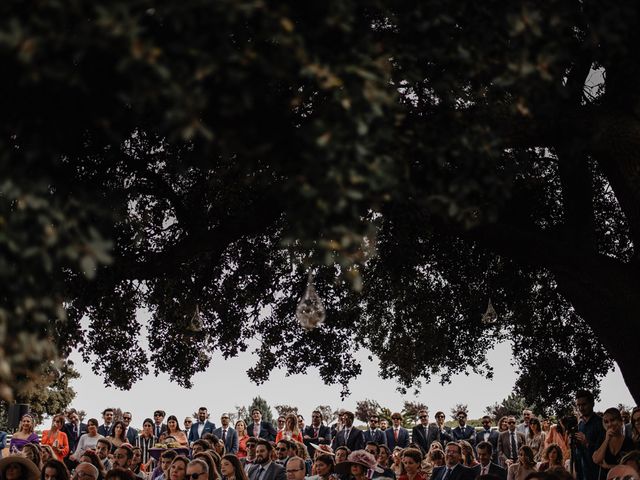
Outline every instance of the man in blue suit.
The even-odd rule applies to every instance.
[[[138,430],[130,426],[131,420],[132,420],[132,416],[131,412],[123,412],[123,422],[125,425],[125,435],[128,441],[131,445],[135,445],[138,434]]]
[[[213,433],[216,428],[214,423],[208,421],[208,412],[206,407],[201,407],[198,409],[197,422],[193,423],[190,431],[188,437],[189,444],[190,444],[199,439],[206,433]]]
[[[420,447],[424,456],[428,452],[432,439],[437,435],[437,428],[433,425],[429,425],[429,417],[427,409],[423,409],[418,412],[419,424],[413,427],[412,432],[412,441]]]
[[[225,445],[226,453],[231,454],[236,454],[238,450],[238,435],[235,429],[229,425],[230,421],[229,415],[225,413],[221,417],[221,427],[215,430],[214,430],[213,434],[223,441]]]
[[[371,415],[369,419],[369,428],[364,431],[364,435],[365,443],[369,442],[373,442],[379,445],[387,445],[386,436],[384,432],[378,428],[379,417],[376,415]]]
[[[391,415],[392,426],[386,430],[385,434],[386,436],[386,444],[391,451],[397,446],[401,448],[407,448],[410,442],[409,434],[408,430],[401,426],[402,416],[400,413],[396,412]]]
[[[346,446],[351,451],[360,450],[364,449],[365,444],[363,432],[357,428],[353,427],[353,423],[355,416],[352,412],[346,410],[343,414],[344,427],[335,436],[331,445],[334,452],[341,446]]]
[[[462,411],[458,411],[456,415],[459,425],[452,430],[452,434],[455,442],[456,441],[464,440],[469,442],[473,446],[475,443],[475,439],[476,433],[474,428],[466,424],[467,416],[466,412]]]
[[[484,416],[482,419],[482,429],[476,433],[476,438],[475,445],[478,446],[482,442],[487,442],[491,444],[492,448],[492,457],[491,461],[497,464],[498,460],[498,441],[499,435],[497,430],[492,430],[491,425],[491,418],[488,416]]]
[[[432,472],[431,480],[474,480],[474,470],[465,466],[461,463],[462,457],[462,451],[460,445],[455,442],[449,442],[445,448],[445,466],[435,467]]]
[[[491,443],[484,441],[480,441],[476,447],[479,464],[472,468],[474,471],[474,477],[477,477],[481,475],[494,475],[501,480],[507,480],[507,471],[495,463],[491,461],[494,452]]]
[[[303,440],[312,459],[315,453],[315,449],[311,444],[320,445],[324,444],[328,446],[331,442],[331,430],[329,427],[322,424],[322,415],[320,411],[314,410],[311,417],[311,425],[305,426],[303,432]]]

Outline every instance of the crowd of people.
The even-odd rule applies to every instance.
[[[467,425],[467,413],[457,412],[455,427],[446,426],[444,412],[436,412],[433,424],[426,409],[418,412],[416,424],[411,430],[404,427],[401,413],[393,413],[389,420],[371,414],[366,429],[354,427],[354,413],[342,410],[335,425],[326,426],[319,411],[312,412],[310,424],[306,425],[302,416],[291,413],[278,418],[276,426],[264,420],[259,409],[251,411],[251,424],[239,420],[232,426],[229,414],[222,414],[217,428],[206,407],[199,408],[195,418],[184,418],[182,426],[176,417],[159,410],[144,420],[140,431],[131,426],[132,416],[128,411],[116,420],[114,409],[107,408],[102,413],[102,424],[94,417],[83,423],[75,410],[53,416],[51,427],[38,436],[34,431],[34,418],[28,413],[21,418],[19,430],[12,436],[9,446],[10,455],[0,459],[0,480],[186,480],[573,480],[640,479],[640,408],[634,407],[627,420],[619,409],[609,408],[601,414],[594,412],[594,397],[588,390],[576,393],[577,414],[559,418],[556,424],[536,418],[530,410],[523,410],[521,420],[512,415],[500,418],[495,428],[490,417],[484,416],[480,429]]]

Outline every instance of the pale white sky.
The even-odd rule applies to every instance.
[[[318,405],[329,405],[335,409],[340,408],[354,409],[357,400],[374,399],[393,410],[401,410],[404,400],[418,400],[427,404],[431,412],[442,410],[447,413],[458,402],[468,404],[471,418],[477,418],[484,414],[485,407],[508,396],[514,384],[515,376],[509,344],[498,344],[488,357],[494,368],[494,377],[491,382],[475,374],[455,376],[450,385],[442,386],[435,381],[424,387],[417,397],[411,394],[404,396],[397,392],[395,382],[379,378],[377,362],[368,362],[366,351],[361,351],[359,357],[364,371],[351,385],[351,395],[341,402],[339,385],[327,386],[321,381],[315,369],[306,374],[287,377],[279,370],[274,370],[269,381],[259,386],[249,381],[245,371],[257,361],[251,353],[245,353],[234,359],[226,360],[217,355],[208,370],[195,376],[192,390],[184,389],[169,381],[167,375],[156,377],[150,375],[136,383],[130,391],[122,391],[104,386],[102,379],[93,374],[89,365],[83,363],[80,356],[75,352],[71,357],[82,377],[71,384],[78,394],[72,405],[101,420],[99,413],[106,407],[117,407],[133,412],[133,426],[138,427],[146,417],[151,417],[154,410],[160,408],[178,417],[181,424],[184,417],[193,413],[200,406],[207,406],[213,420],[218,426],[220,414],[226,411],[235,411],[235,406],[248,406],[255,395],[260,395],[272,406],[282,404],[297,406],[306,419],[310,419],[310,412]],[[602,409],[622,403],[633,406],[633,400],[617,369],[603,379],[601,399],[595,408]]]

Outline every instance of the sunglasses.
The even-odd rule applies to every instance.
[[[278,447],[277,446],[276,451],[285,451],[288,449],[285,447]]]
[[[154,414],[154,417],[163,417],[163,415],[158,413]]]
[[[133,418],[131,417],[123,417],[123,420],[129,420],[129,421]]]
[[[506,423],[510,424],[514,424],[517,422],[513,421],[510,421]]]
[[[186,477],[188,479],[195,480],[205,473],[206,472],[199,472],[201,473],[197,473],[187,474]]]
[[[426,415],[422,415],[418,417],[421,419],[425,419],[429,417]]]
[[[256,446],[256,444],[248,443],[246,444],[247,448],[255,448]]]
[[[445,415],[436,415],[436,418],[445,418]]]

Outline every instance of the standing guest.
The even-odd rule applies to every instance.
[[[129,444],[135,445],[136,440],[139,432],[134,428],[130,426],[132,420],[132,416],[131,412],[123,412],[123,421],[125,428],[125,436]]]
[[[40,480],[70,480],[70,475],[68,470],[64,463],[55,459],[51,459],[44,462],[41,474]]]
[[[189,432],[190,433],[191,428],[193,424],[193,420],[192,417],[185,417],[184,422],[183,420],[184,430],[185,432]]]
[[[624,435],[624,424],[620,411],[616,408],[609,408],[604,413],[602,420],[603,426],[606,432],[604,440],[597,450],[593,454],[593,462],[598,465],[603,469],[608,470],[619,463],[622,457],[627,453],[633,449],[632,441]]]
[[[104,465],[102,461],[93,450],[86,450],[80,458],[80,463],[89,463],[93,465],[98,471],[98,475],[97,480],[104,480],[106,476],[107,471],[104,467]]]
[[[421,409],[418,413],[419,422],[412,430],[412,440],[417,443],[424,455],[429,451],[430,441],[436,434],[435,430],[437,427],[429,425],[429,420],[428,411],[425,409]]]
[[[107,437],[112,435],[114,414],[114,410],[111,408],[106,408],[102,413],[103,420],[103,424],[99,426],[98,430],[98,434],[103,435],[101,436]]]
[[[277,433],[275,429],[271,423],[262,420],[262,413],[258,408],[254,408],[251,413],[253,423],[248,426],[248,434],[254,437],[258,438],[262,438],[267,440],[271,442],[275,441]]]
[[[604,479],[607,473],[598,466],[593,460],[593,455],[605,438],[605,432],[601,418],[593,412],[594,401],[594,397],[592,393],[586,390],[581,390],[576,393],[576,406],[580,414],[580,419],[578,425],[578,432],[574,434],[575,442],[575,458],[576,476],[577,480],[593,480]]]
[[[318,410],[314,410],[311,416],[312,420],[310,425],[306,426],[303,432],[303,439],[310,456],[315,456],[315,449],[312,445],[330,445],[331,441],[331,430],[329,427],[322,424],[322,413]]]
[[[112,446],[112,454],[118,448],[129,441],[126,437],[125,432],[126,428],[123,421],[117,420],[119,421],[114,422],[110,428],[110,435],[106,435],[106,437],[110,442]]]
[[[244,420],[238,420],[235,425],[235,429],[237,434],[238,440],[238,451],[236,452],[236,456],[241,459],[247,456],[247,443],[250,437],[247,433],[247,429]]]
[[[392,427],[388,428],[385,433],[386,437],[386,443],[392,451],[397,446],[401,448],[404,448],[408,447],[410,440],[408,430],[401,426],[402,416],[399,412],[394,412],[391,417],[392,423]]]
[[[170,415],[167,419],[167,434],[175,438],[175,439],[181,446],[185,447],[189,445],[188,439],[184,432],[180,429],[178,420],[175,415]],[[186,466],[185,469],[186,472]]]
[[[91,449],[95,449],[98,440],[105,437],[97,433],[98,427],[98,420],[92,417],[87,423],[87,433],[82,435],[79,440],[75,452],[68,457],[71,461],[79,461],[85,450]]]
[[[352,426],[355,417],[353,412],[347,411],[346,410],[343,414],[343,427],[333,440],[332,447],[337,454],[337,448],[341,446],[346,446],[352,452],[364,449],[364,436],[362,431]]]
[[[434,467],[431,478],[433,480],[472,480],[474,477],[474,473],[473,469],[468,468],[462,465],[462,450],[459,444],[455,442],[449,442],[445,447],[445,466]]]
[[[225,413],[221,415],[221,427],[212,432],[221,440],[225,447],[225,452],[231,454],[236,454],[238,450],[239,446],[239,442],[238,435],[235,429],[230,426],[230,418],[229,414]]]
[[[518,461],[509,466],[507,476],[507,480],[524,480],[531,473],[535,473],[536,471],[535,466],[536,464],[533,457],[533,450],[525,445],[518,450]]]
[[[525,435],[525,438],[527,438],[529,434],[529,422],[533,415],[533,412],[529,409],[524,409],[522,413],[523,417],[523,422],[517,426],[516,430],[521,433]]]
[[[551,424],[550,420],[547,418],[543,418],[541,421],[542,430],[545,434],[546,437],[549,433],[550,432]]]
[[[634,450],[640,450],[640,407],[635,406],[631,413],[631,417],[630,422],[631,426],[629,434],[629,437],[632,441]]]
[[[41,475],[39,468],[30,460],[20,455],[8,455],[0,460],[0,477],[4,480],[38,480]]]
[[[368,473],[372,471],[380,473],[381,471],[374,456],[364,450],[358,450],[349,454],[347,461],[339,463],[335,467],[336,473],[349,477],[353,480],[369,480]]]
[[[438,411],[435,415],[436,424],[436,428],[433,433],[429,443],[434,441],[438,441],[444,447],[448,442],[453,441],[452,431],[451,428],[445,425],[445,415],[443,411]]]
[[[44,445],[40,444],[41,463],[43,464],[47,461],[51,459],[57,459],[56,455],[51,446],[49,445]]]
[[[42,436],[41,444],[51,446],[55,455],[55,458],[61,461],[69,454],[69,444],[67,436],[63,429],[65,422],[63,414],[58,414],[53,416],[52,423],[49,430],[44,430]]]
[[[281,415],[277,417],[276,424],[276,434],[282,432],[285,428],[286,420],[285,416]]]
[[[501,466],[508,467],[512,464],[517,462],[519,454],[518,454],[520,447],[526,444],[526,437],[520,432],[516,432],[516,417],[510,416],[507,421],[508,427],[507,431],[500,433],[498,441],[498,455]]]
[[[386,431],[389,426],[389,420],[383,417],[384,418],[380,418],[380,428],[382,431]]]
[[[181,455],[177,455],[173,460],[169,468],[169,476],[168,480],[185,480],[186,476],[187,465],[190,463],[188,458]]]
[[[105,471],[111,470],[113,466],[109,457],[111,453],[112,446],[110,441],[106,438],[102,438],[97,441],[95,449],[95,453],[102,462],[104,466]]]
[[[423,458],[422,452],[418,449],[412,448],[408,448],[403,451],[402,458],[402,472],[398,479],[399,480],[426,480],[426,478],[421,471],[421,466]]]
[[[313,469],[314,474],[308,477],[307,480],[329,480],[332,475],[334,471],[335,464],[334,457],[328,454],[319,454],[315,459]]]
[[[303,432],[305,427],[305,424],[304,417],[300,414],[297,415],[298,423],[298,428],[300,432]]]
[[[288,413],[285,418],[285,426],[283,430],[278,432],[276,436],[276,443],[281,439],[294,440],[302,443],[303,439],[302,435],[298,427],[298,421],[297,416],[293,413]]]
[[[467,440],[461,440],[458,442],[461,447],[462,451],[462,462],[465,467],[473,468],[479,464],[475,457],[473,446]]]
[[[80,438],[83,434],[87,433],[87,425],[81,422],[78,414],[75,409],[72,409],[67,413],[69,421],[64,425],[63,430],[66,434],[68,439],[70,453],[75,451],[77,447],[78,442]]]
[[[543,472],[550,469],[564,469],[564,462],[562,449],[556,444],[549,444],[545,449],[542,456],[542,461],[538,467],[538,472]]]
[[[501,433],[508,430],[508,416],[502,416],[498,422],[498,433]]]
[[[221,472],[223,480],[248,480],[246,473],[238,458],[232,454],[227,454],[222,457],[221,462]]]
[[[21,452],[24,446],[31,443],[39,444],[40,443],[38,435],[34,431],[34,418],[28,413],[21,416],[20,429],[14,433],[10,441],[9,447],[10,453]]]
[[[544,450],[544,445],[546,436],[542,429],[541,423],[537,417],[531,417],[529,420],[529,434],[526,438],[526,444],[531,448],[534,453],[534,460],[538,463],[541,459],[541,457]]]
[[[467,414],[464,410],[459,410],[456,415],[459,425],[452,430],[452,434],[454,441],[458,441],[465,440],[473,445],[475,438],[476,433],[474,428],[466,424],[467,420]]]
[[[199,407],[197,417],[197,421],[192,425],[188,437],[188,443],[190,444],[201,438],[205,433],[212,433],[216,429],[215,424],[208,420],[208,411],[206,407]]]
[[[492,447],[492,457],[491,461],[494,463],[498,463],[498,441],[499,435],[498,431],[492,430],[491,425],[491,418],[487,415],[483,416],[481,421],[482,425],[482,429],[477,432],[476,435],[475,446],[483,442],[489,442]],[[506,470],[505,473],[506,476]]]
[[[154,419],[153,432],[156,439],[159,439],[161,434],[167,430],[167,426],[163,422],[164,418],[166,415],[165,411],[161,410],[156,410],[153,415]]]
[[[22,455],[29,459],[39,468],[41,468],[41,455],[39,445],[31,443],[24,445],[22,452],[21,451]]]
[[[373,442],[379,445],[382,444],[386,444],[386,436],[384,432],[378,428],[379,416],[374,414],[369,417],[368,424],[368,428],[364,432],[364,437],[365,443]]]
[[[506,480],[507,476],[507,471],[491,460],[494,458],[493,451],[493,446],[490,442],[482,441],[477,444],[476,448],[479,464],[475,468],[475,477],[487,475],[495,475],[500,480]]]
[[[141,450],[143,463],[148,464],[151,457],[149,450],[154,447],[156,440],[153,434],[153,422],[151,418],[146,418],[143,423],[142,432],[138,436],[136,440],[136,444]]]

